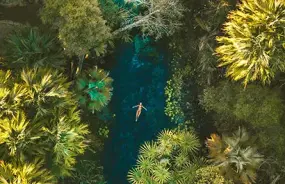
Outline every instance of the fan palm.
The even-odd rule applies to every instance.
[[[28,69],[21,72],[21,79],[26,90],[28,94],[28,98],[27,102],[30,106],[36,110],[36,116],[47,114],[52,109],[56,107],[59,108],[68,108],[72,105],[76,104],[75,100],[72,99],[72,94],[68,90],[70,83],[68,83],[66,78],[60,73],[56,70],[45,68],[36,68],[32,69]]]
[[[77,86],[79,103],[82,105],[87,107],[93,114],[95,110],[97,111],[101,111],[103,107],[105,107],[109,102],[111,98],[112,94],[112,84],[113,80],[106,71],[103,70],[96,67],[95,68],[90,70],[85,73],[80,77],[77,80]]]
[[[1,162],[0,165],[0,182],[4,184],[54,184],[56,183],[53,176],[46,170],[42,168],[43,166],[43,162],[38,160],[36,160],[32,163],[24,163],[26,164],[18,163],[9,163]]]
[[[151,179],[139,169],[137,168],[135,168],[131,170],[128,173],[128,180],[133,184],[143,184],[147,183],[147,180]]]
[[[22,112],[18,112],[15,116],[10,119],[6,118],[4,119],[0,119],[0,145],[1,151],[3,155],[10,156],[14,156],[18,157],[21,156],[34,155],[38,155],[42,149],[38,149],[40,145],[38,140],[41,138],[41,133],[37,127],[38,127],[36,123],[30,123],[26,118],[25,114]]]
[[[38,29],[34,28],[28,28],[30,29],[25,29],[11,35],[7,40],[7,50],[6,57],[7,61],[4,64],[8,65],[11,68],[22,68],[25,66],[34,67],[50,66],[55,68],[59,68],[64,64],[64,60],[63,55],[61,51],[60,46],[57,41],[56,37],[47,34],[41,33]]]
[[[209,150],[209,155],[212,161],[215,165],[219,166],[226,176],[230,177],[233,179],[238,178],[237,180],[241,181],[246,184],[250,183],[254,183],[256,176],[256,171],[259,166],[263,160],[261,155],[253,148],[245,145],[248,141],[249,137],[245,129],[240,128],[230,137],[225,136],[221,139],[218,135],[213,134],[211,139],[207,139],[206,144]]]
[[[238,5],[238,9],[230,13],[228,22],[225,25],[224,30],[226,34],[225,36],[217,37],[217,41],[221,44],[216,50],[217,53],[221,60],[219,66],[227,66],[227,76],[230,76],[234,80],[238,80],[242,79],[245,85],[249,82],[259,80],[263,83],[270,83],[275,74],[280,71],[285,71],[284,53],[285,45],[285,35],[284,31],[285,21],[285,2],[282,0],[244,0]]]
[[[128,175],[128,179],[131,183],[135,184],[144,183],[154,183],[158,184],[173,183],[183,183],[182,181],[189,182],[193,178],[193,174],[199,166],[198,162],[194,161],[195,156],[194,155],[199,147],[199,142],[196,136],[191,131],[181,130],[165,130],[160,133],[156,142],[146,143],[141,146],[139,156],[136,167],[131,170]]]
[[[85,137],[89,132],[86,125],[80,123],[79,111],[74,108],[68,111],[64,110],[58,110],[54,111],[55,117],[49,122],[47,126],[41,129],[46,133],[47,140],[47,144],[51,145],[53,151],[52,155],[54,163],[53,168],[57,175],[63,176],[64,175],[70,175],[69,171],[74,167],[72,166],[76,163],[75,157],[80,154],[83,154],[87,146],[87,141]]]

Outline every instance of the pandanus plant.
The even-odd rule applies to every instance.
[[[40,159],[35,159],[35,161],[31,163],[25,163],[17,162],[7,163],[3,161],[0,161],[0,183],[7,184],[52,184],[56,183],[54,177],[45,169],[43,169],[43,163]]]
[[[87,107],[88,110],[92,111],[93,114],[94,112],[95,111],[100,111],[108,104],[111,99],[113,87],[112,86],[113,78],[109,77],[109,73],[103,70],[104,69],[99,69],[97,66],[93,69],[91,69],[81,75],[77,80],[76,84],[78,92],[78,97],[79,103],[83,106]]]

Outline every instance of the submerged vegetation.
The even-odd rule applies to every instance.
[[[129,118],[131,108],[139,99],[146,107],[147,121],[154,120],[152,124],[143,130],[140,121],[136,125],[136,132],[152,135],[140,140],[126,130],[121,130],[120,137],[134,141],[146,141],[135,151],[127,154],[136,163],[125,172],[124,180],[113,181],[136,184],[281,184],[285,183],[285,171],[284,98],[285,4],[284,0],[128,0],[121,2],[110,0],[42,0],[36,1],[6,0],[1,3],[8,6],[18,5],[29,6],[29,3],[37,3],[40,8],[39,16],[43,23],[36,26],[17,24],[9,24],[11,28],[7,29],[0,23],[0,178],[0,183],[11,184],[69,183],[106,184],[110,179],[102,161],[104,145],[110,143],[115,128],[121,129],[122,124],[116,116]],[[115,82],[120,80],[112,75],[113,68],[122,69],[110,61],[117,58],[113,53],[122,43],[133,40],[134,44],[132,59],[128,66],[133,76],[149,82],[150,88],[146,90],[141,86],[137,92],[130,92],[122,102],[112,101],[112,97],[130,90],[134,84],[123,87]],[[169,68],[169,79],[164,79],[165,71],[157,63],[163,61]],[[165,94],[164,105],[155,103],[159,95],[154,93]],[[118,106],[113,104],[124,104],[123,114],[116,114]],[[119,148],[128,151],[128,142]],[[162,55],[158,52],[164,49],[169,53]],[[172,123],[164,122],[166,115]],[[153,70],[143,70],[150,66],[154,66]],[[126,80],[123,72],[118,77]],[[140,86],[140,80],[134,80]],[[162,125],[163,130],[156,128]],[[111,155],[118,158],[122,155]]]

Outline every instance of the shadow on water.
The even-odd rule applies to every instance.
[[[40,25],[41,23],[41,21],[38,15],[39,9],[40,9],[40,5],[38,4],[30,4],[26,6],[7,7],[0,6],[0,20],[10,20],[15,22],[24,23],[28,23],[33,26]]]
[[[114,92],[111,104],[112,109],[116,116],[116,121],[111,130],[109,140],[105,143],[104,160],[104,167],[106,176],[109,184],[123,184],[127,183],[127,172],[136,162],[139,148],[145,141],[149,141],[156,138],[157,134],[164,128],[170,127],[170,123],[168,119],[164,114],[165,99],[164,94],[164,89],[168,75],[167,70],[166,55],[163,49],[157,50],[157,54],[149,58],[149,53],[142,53],[142,51],[138,51],[136,43],[130,43],[128,44],[121,44],[117,45],[115,54],[116,64],[111,71],[111,75],[114,79]],[[131,107],[137,105],[140,101],[147,109],[147,111],[142,110],[142,112],[138,122],[135,122],[135,116],[136,110]],[[148,48],[144,48],[141,50],[145,50]]]

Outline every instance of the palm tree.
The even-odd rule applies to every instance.
[[[67,78],[63,76],[63,74],[56,70],[45,68],[36,68],[32,69],[26,69],[21,72],[21,78],[22,82],[21,84],[27,91],[28,96],[27,103],[32,110],[33,108],[36,114],[36,117],[50,113],[50,110],[54,108],[64,108],[68,109],[70,107],[75,105],[76,103],[71,92],[69,92],[70,83],[67,82]]]
[[[7,42],[7,50],[4,64],[11,68],[22,68],[26,66],[33,67],[38,67],[49,66],[59,69],[64,63],[64,58],[58,42],[56,38],[50,35],[41,32],[36,28],[27,28],[17,32],[13,34],[8,37]]]
[[[43,162],[37,159],[32,163],[19,163],[15,162],[11,163],[7,163],[2,161],[0,163],[0,182],[4,184],[54,184],[56,183],[54,177],[45,169],[43,169]]]
[[[128,179],[131,183],[135,184],[154,183],[160,184],[171,183],[183,183],[190,182],[194,176],[195,171],[199,168],[199,164],[198,159],[194,159],[197,151],[200,145],[198,140],[193,132],[184,130],[165,130],[160,133],[156,142],[147,142],[141,146],[137,163],[136,167],[129,171],[128,175]]]
[[[24,112],[18,112],[10,119],[6,118],[4,119],[0,119],[0,145],[2,157],[8,157],[8,156],[16,158],[22,157],[26,158],[27,156],[36,155],[42,154],[41,144],[38,140],[40,139],[42,135],[38,125],[36,122],[30,123],[26,118]]]
[[[8,117],[14,116],[17,112],[19,108],[23,106],[23,103],[26,99],[27,94],[27,90],[20,85],[16,83],[15,83],[13,87],[11,89],[4,87],[0,87],[0,117],[5,117],[10,116]]]
[[[285,25],[285,2],[282,0],[242,0],[237,9],[229,14],[229,19],[224,28],[226,36],[217,37],[217,41],[221,44],[216,50],[217,54],[220,58],[221,61],[219,66],[227,66],[227,71],[226,75],[231,77],[234,80],[238,80],[242,79],[245,85],[249,82],[258,80],[262,81],[263,84],[271,82],[272,78],[274,78],[277,72],[285,71],[284,55],[284,49],[285,35],[283,29]]]
[[[80,118],[79,111],[73,108],[69,110],[60,109],[53,112],[54,118],[50,120],[45,124],[47,125],[41,129],[45,132],[46,138],[46,143],[50,145],[52,151],[53,165],[53,170],[54,174],[61,176],[70,175],[70,171],[73,167],[76,162],[75,157],[78,155],[83,154],[87,146],[88,140],[85,138],[88,133],[89,135],[88,126],[85,124],[80,124]]]
[[[260,165],[263,160],[262,156],[255,149],[251,147],[246,145],[248,143],[249,137],[247,133],[244,128],[239,128],[231,137],[225,136],[221,139],[218,135],[212,135],[211,139],[207,139],[206,144],[209,150],[209,155],[213,163],[221,168],[221,171],[228,177],[234,180],[238,180],[245,184],[254,183],[256,178],[256,171]]]
[[[112,89],[113,91],[112,84],[113,80],[106,71],[100,69],[96,66],[94,69],[90,69],[90,70],[83,74],[77,79],[76,84],[78,92],[78,99],[80,104],[88,108],[88,110],[92,111],[93,114],[95,110],[97,111],[101,111],[109,102],[111,98],[112,94]]]

